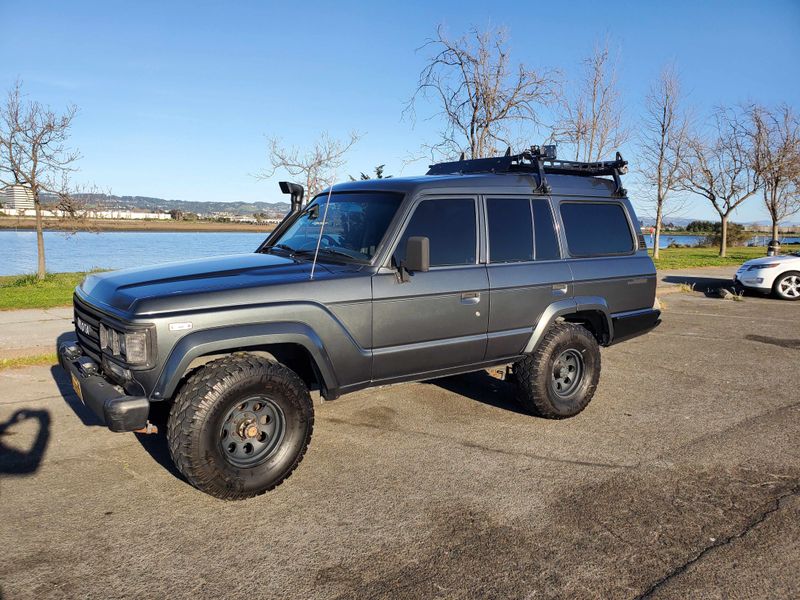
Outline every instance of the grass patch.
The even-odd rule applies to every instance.
[[[72,292],[88,273],[48,273],[44,280],[40,281],[33,275],[9,276],[0,277],[0,310],[47,308],[72,305]]]
[[[669,248],[661,249],[659,259],[654,261],[657,269],[676,269],[712,266],[737,266],[748,260],[766,256],[766,249],[762,247],[738,247],[728,248],[726,258],[719,257],[719,248],[693,248]],[[649,252],[652,257],[652,249]]]
[[[57,364],[58,361],[56,353],[43,354],[30,356],[0,359],[0,370],[45,365],[52,365]]]

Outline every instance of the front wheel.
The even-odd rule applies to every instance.
[[[800,299],[800,272],[794,271],[790,271],[779,276],[774,283],[773,290],[777,297],[786,300],[793,300],[795,301]]]
[[[263,493],[275,487],[288,477],[301,461],[311,438],[313,427],[313,405],[307,387],[295,373],[283,365],[252,355],[242,353],[210,362],[190,377],[177,396],[170,412],[168,424],[168,441],[171,456],[177,468],[193,486],[213,496],[223,499],[243,499]]]
[[[513,365],[518,402],[531,414],[552,419],[562,419],[577,415],[588,405],[594,394],[599,380],[601,363],[599,346],[593,335],[585,328],[579,325],[559,321],[552,326],[536,350]]]

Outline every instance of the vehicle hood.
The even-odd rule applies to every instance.
[[[757,265],[790,262],[794,261],[800,264],[800,257],[792,255],[777,255],[775,256],[766,256],[744,262],[741,268],[753,266]]]
[[[156,303],[148,301],[169,298],[172,306],[176,305],[177,296],[201,295],[218,298],[223,294],[246,293],[248,289],[307,281],[310,277],[311,263],[277,255],[256,253],[248,253],[168,263],[155,266],[127,269],[109,272],[90,274],[79,287],[78,293],[91,304],[117,312],[126,313],[137,313],[147,305],[152,308]],[[317,262],[314,280],[329,278],[341,270],[352,270],[352,267]]]

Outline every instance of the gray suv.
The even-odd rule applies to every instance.
[[[166,440],[176,466],[193,486],[222,499],[240,499],[263,493],[285,480],[301,461],[312,435],[314,408],[309,391],[316,388],[326,401],[371,386],[440,377],[483,369],[514,383],[518,402],[532,414],[557,420],[581,413],[594,395],[600,373],[600,348],[651,330],[660,321],[655,302],[656,273],[619,176],[628,168],[618,153],[615,161],[578,163],[556,160],[553,147],[534,147],[517,155],[434,164],[425,176],[340,183],[304,204],[302,186],[283,182],[280,186],[293,200],[290,213],[255,252],[89,275],[74,292],[76,341],[60,345],[59,362],[69,372],[76,394],[114,431],[149,431],[152,404],[170,403]]]

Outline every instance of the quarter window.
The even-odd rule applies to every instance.
[[[430,266],[446,266],[475,264],[477,247],[475,201],[471,199],[438,199],[422,201],[418,204],[411,219],[402,236],[393,256],[394,261],[398,266],[405,258],[407,238],[414,236],[428,237],[430,248]]]
[[[531,217],[530,201],[526,199],[487,199],[488,222],[489,232],[489,257],[491,263],[496,263],[529,261],[533,259],[533,231]]]
[[[572,256],[596,256],[622,254],[632,252],[634,248],[630,227],[622,206],[616,203],[582,202],[567,202],[561,204],[560,209],[569,251]]]

